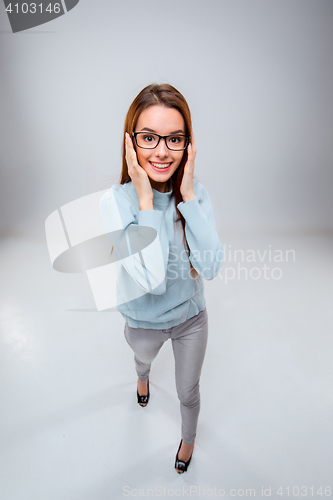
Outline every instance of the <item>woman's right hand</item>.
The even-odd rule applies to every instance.
[[[134,149],[132,141],[128,133],[126,131],[125,136],[125,144],[126,160],[128,168],[128,172],[134,186],[136,190],[139,200],[139,206],[140,210],[153,210],[153,197],[154,197],[149,178],[145,170],[140,166],[138,162],[136,153]]]

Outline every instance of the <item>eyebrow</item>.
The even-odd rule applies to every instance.
[[[140,130],[142,131],[148,131],[154,133],[158,134],[157,133],[156,131],[147,127],[145,127]],[[180,129],[175,131],[174,131],[167,135],[179,134],[178,133],[184,134],[184,131]]]

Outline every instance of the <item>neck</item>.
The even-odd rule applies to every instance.
[[[150,180],[151,186],[156,190],[162,193],[169,191],[169,181],[161,182],[157,182],[151,179]]]

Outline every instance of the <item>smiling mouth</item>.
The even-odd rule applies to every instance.
[[[172,162],[165,163],[161,163],[149,162],[155,169],[163,170],[167,169],[171,166]]]

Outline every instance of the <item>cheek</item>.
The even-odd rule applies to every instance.
[[[177,164],[179,165],[181,162],[184,156],[184,153],[182,153],[182,155],[181,153],[177,159]]]

